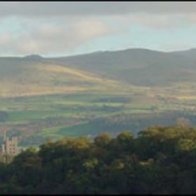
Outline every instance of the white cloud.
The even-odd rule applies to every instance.
[[[128,27],[135,25],[139,25],[159,30],[167,30],[173,28],[184,28],[196,25],[196,14],[161,14],[157,15],[145,13],[141,14],[136,13],[134,14],[128,14],[126,17],[122,15],[118,15],[112,16],[113,20],[115,20],[117,24],[121,24],[122,27],[123,25],[125,30],[127,26]]]
[[[43,55],[47,55],[49,54],[66,52],[70,50],[78,47],[82,44],[96,38],[112,33],[112,29],[108,26],[102,21],[94,18],[84,19],[78,19],[77,22],[71,23],[61,20],[62,21],[57,23],[48,21],[43,23],[38,24],[34,23],[30,24],[28,19],[25,23],[23,20],[23,25],[27,25],[26,31],[23,31],[16,36],[12,35],[7,33],[9,32],[0,33],[0,42],[1,46],[0,53],[2,53],[3,49],[7,51],[9,48],[10,53],[19,54],[39,53]]]
[[[129,28],[134,28],[138,25],[162,31],[162,30],[167,31],[174,28],[185,28],[196,25],[196,2],[147,2],[149,3],[141,2],[10,2],[0,2],[0,54],[4,54],[8,53],[13,55],[34,53],[38,53],[42,55],[51,55],[59,53],[62,54],[78,48],[80,46],[97,38],[110,35],[121,34],[122,36],[129,32]],[[8,19],[5,23],[7,18],[14,18],[10,24]]]
[[[98,20],[90,21],[88,21],[84,20],[80,22],[73,25],[73,31],[76,36],[80,38],[85,40],[86,39],[92,38],[98,36],[105,35],[103,34],[109,33],[110,30],[109,29],[104,23]]]
[[[0,36],[0,45],[3,45],[10,44],[11,40],[12,42],[12,37],[10,33],[8,32],[6,33],[1,33]]]
[[[147,27],[154,28],[168,28],[173,27],[177,25],[178,25],[179,19],[178,17],[167,15],[160,15],[156,16],[147,14],[143,15],[145,14],[141,15],[136,15],[131,17],[131,21],[135,23],[143,25]],[[181,23],[180,24],[181,26]]]

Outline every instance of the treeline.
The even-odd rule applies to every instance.
[[[158,113],[154,112],[153,113],[149,113],[125,114],[127,113],[118,114],[110,116],[97,118],[95,119],[89,120],[89,124],[92,128],[94,127],[93,131],[91,133],[95,135],[98,135],[96,134],[104,131],[102,130],[105,130],[112,133],[118,133],[123,130],[131,129],[132,133],[135,135],[141,130],[142,130],[151,125],[156,125],[169,126],[179,124],[187,124],[191,126],[196,126],[196,115],[188,113],[189,112],[177,111],[172,112],[170,111],[165,111],[167,112],[162,112]]]
[[[68,138],[54,142],[48,142],[40,146],[39,150],[30,148],[20,154],[9,164],[0,163],[0,193],[3,194],[62,194],[196,194],[196,128],[192,128],[187,126],[160,127],[156,127],[152,127],[140,132],[138,136],[134,137],[130,132],[123,132],[114,138],[107,134],[102,134],[93,139],[83,138],[72,139]]]

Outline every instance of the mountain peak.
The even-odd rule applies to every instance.
[[[31,54],[33,55],[28,55],[23,58],[33,60],[38,60],[43,59],[43,57],[37,54]]]
[[[196,48],[192,48],[190,49],[188,50],[190,51],[196,51]]]

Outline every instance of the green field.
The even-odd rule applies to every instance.
[[[154,123],[159,122],[163,124],[171,124],[170,119],[173,119],[174,124],[178,118],[187,118],[191,123],[195,123],[194,118],[196,111],[194,107],[196,100],[192,93],[188,99],[188,93],[184,99],[183,96],[183,92],[179,90],[174,94],[172,90],[166,92],[166,89],[131,88],[130,90],[123,91],[101,91],[65,94],[42,95],[36,96],[27,96],[11,98],[0,98],[0,112],[7,115],[4,119],[0,117],[0,127],[2,131],[4,128],[8,130],[8,135],[15,135],[19,136],[21,144],[25,146],[32,145],[38,145],[47,140],[55,140],[65,136],[74,137],[86,135],[87,136],[92,137],[102,132],[110,132],[112,129],[114,134],[124,130],[129,130],[135,133],[139,130]],[[168,118],[168,112],[175,117]],[[1,130],[1,137],[4,134]]]
[[[196,107],[195,62],[194,58],[183,57],[172,53],[165,53],[148,50],[130,50],[111,52],[101,52],[65,58],[48,58],[16,57],[0,58],[0,141],[6,129],[9,136],[17,135],[20,140],[20,145],[26,146],[31,145],[38,145],[47,140],[55,140],[65,136],[74,137],[86,135],[92,137],[102,132],[110,132],[114,135],[121,131],[129,130],[136,134],[140,130],[152,125],[168,125],[177,123],[196,124]]]

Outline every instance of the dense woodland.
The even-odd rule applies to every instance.
[[[10,164],[1,163],[0,168],[0,193],[3,194],[13,193],[18,194],[26,193],[31,194],[74,194],[125,194],[129,193],[142,194],[196,194],[196,128],[192,128],[188,126],[179,125],[170,127],[162,127],[158,126],[149,128],[140,132],[138,136],[134,137],[131,133],[127,131],[121,133],[115,137],[112,137],[106,133],[101,134],[93,139],[85,137],[73,139],[67,138],[53,142],[48,142],[40,146],[39,150],[32,148],[27,149],[19,155]]]

